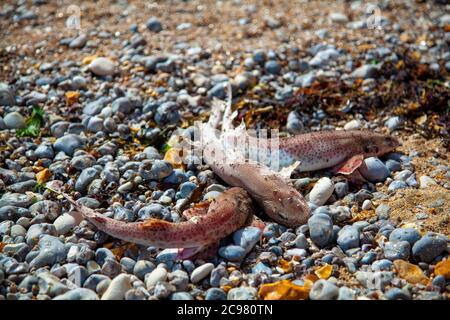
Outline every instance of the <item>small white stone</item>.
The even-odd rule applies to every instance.
[[[145,283],[148,290],[149,289],[157,284],[157,282],[161,281],[165,281],[167,278],[168,273],[166,269],[161,267],[157,267],[157,268],[153,270],[150,274],[146,275],[145,279]]]
[[[83,219],[83,218],[82,214],[76,211],[73,211],[69,213],[66,213],[58,217],[53,223],[57,232],[59,235],[63,235],[70,231],[73,227],[77,226]]]
[[[330,13],[329,17],[332,22],[340,23],[344,23],[348,22],[348,18],[345,14],[338,12],[332,12],[334,13]]]
[[[203,279],[211,273],[214,268],[214,265],[211,263],[207,263],[198,267],[194,270],[193,271],[191,275],[191,282],[193,283],[197,283]]]
[[[332,181],[328,178],[327,177],[323,177],[315,184],[309,195],[309,201],[314,204],[318,206],[321,206],[325,204],[332,194],[334,190],[334,185]]]
[[[364,200],[364,201],[362,205],[362,209],[364,210],[368,210],[372,208],[372,202],[368,199]]]
[[[425,188],[429,187],[433,185],[437,185],[436,181],[430,177],[425,175],[419,178],[419,182],[420,188]]]
[[[123,300],[126,292],[132,288],[130,280],[130,276],[126,274],[120,274],[112,280],[108,288],[103,295],[102,294],[101,300]]]
[[[115,71],[115,66],[114,62],[107,58],[101,57],[95,59],[90,63],[88,69],[96,75],[100,76],[104,76],[113,75]]]
[[[354,119],[345,124],[344,127],[345,130],[351,130],[360,129],[361,127],[361,122],[359,120],[355,119]]]

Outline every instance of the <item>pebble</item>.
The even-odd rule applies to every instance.
[[[363,165],[359,169],[363,177],[372,182],[381,182],[385,180],[390,174],[389,170],[382,161],[375,157],[371,157],[364,159]]]
[[[101,300],[124,300],[125,296],[125,293],[132,288],[130,276],[126,274],[120,274],[112,280],[107,289],[101,297]]]
[[[449,240],[445,236],[435,233],[429,232],[414,244],[412,248],[412,252],[413,256],[421,261],[428,263],[432,262],[434,259],[447,249],[447,244]]]
[[[328,214],[318,213],[312,216],[308,221],[309,232],[311,239],[316,245],[320,247],[324,247],[328,245],[332,242],[334,237],[333,230],[333,223],[331,218]]]
[[[37,256],[30,262],[30,267],[34,267],[39,268],[48,265],[52,265],[56,263],[64,261],[66,257],[66,250],[64,244],[57,238],[53,236],[49,235],[44,235],[40,237],[38,245],[39,245],[39,252]]]
[[[404,189],[408,187],[408,185],[403,181],[395,180],[391,182],[388,188],[388,191],[392,192],[400,189]]]
[[[291,134],[294,135],[302,133],[305,131],[304,125],[297,112],[293,111],[291,111],[288,115],[286,127],[287,131]]]
[[[28,194],[12,193],[4,193],[0,199],[0,208],[5,207],[13,206],[14,207],[28,208],[32,203],[33,202],[33,198],[32,196]]]
[[[391,242],[407,241],[410,244],[411,248],[421,237],[420,232],[413,228],[397,228],[390,233],[389,240]]]
[[[399,129],[402,126],[403,122],[400,117],[396,116],[392,117],[390,117],[384,124],[387,128],[391,130],[391,131]]]
[[[106,259],[108,258],[115,259],[115,257],[114,255],[109,249],[105,248],[98,248],[95,253],[95,258],[96,262],[100,265],[103,265]]]
[[[10,236],[13,238],[19,237],[25,237],[27,232],[25,228],[23,226],[19,225],[13,225],[11,228],[10,232]]]
[[[75,186],[75,190],[79,192],[84,194],[86,192],[89,185],[93,180],[99,176],[99,172],[95,168],[91,167],[92,168],[87,168],[83,170],[76,181]]]
[[[266,62],[264,67],[266,72],[270,74],[274,74],[275,75],[279,74],[281,70],[281,66],[279,65],[277,61],[271,60],[270,60]]]
[[[338,298],[339,294],[339,288],[335,285],[329,281],[322,279],[321,279],[315,282],[314,282],[314,283],[309,294],[310,299],[313,300],[335,300]]]
[[[391,208],[389,205],[385,204],[380,204],[376,209],[375,211],[379,219],[381,219],[385,220],[389,219],[390,214],[391,210]]]
[[[341,249],[345,251],[349,249],[358,247],[360,242],[359,241],[360,233],[358,229],[352,226],[348,225],[346,225],[339,231],[338,235],[337,242]]]
[[[83,288],[75,288],[61,295],[56,296],[53,300],[97,300],[99,299],[96,293],[93,291],[89,289]]]
[[[168,274],[167,270],[164,268],[158,267],[152,271],[145,276],[145,283],[148,290],[159,282],[162,281],[166,281]]]
[[[168,274],[168,282],[175,287],[176,291],[184,291],[188,288],[189,282],[189,276],[187,272],[183,270],[176,270]]]
[[[148,29],[153,32],[158,33],[163,30],[161,22],[155,17],[151,17],[146,21],[146,25],[147,29]]]
[[[355,300],[355,291],[349,288],[344,286],[339,288],[339,292],[337,300]]]
[[[55,154],[54,155],[54,151],[51,145],[47,144],[40,144],[34,151],[35,155],[40,159],[46,158],[49,159],[53,159]]]
[[[389,300],[410,300],[411,298],[411,296],[408,291],[398,288],[392,288],[387,291],[386,290],[385,297]]]
[[[233,233],[233,241],[236,246],[240,246],[244,249],[245,253],[249,253],[258,242],[261,238],[261,230],[258,228],[249,226],[241,229]]]
[[[339,23],[344,23],[348,22],[348,18],[345,14],[338,12],[333,12],[329,14],[329,18],[332,22]]]
[[[227,296],[227,300],[256,300],[256,298],[257,292],[255,288],[251,287],[247,287],[241,286],[243,287],[233,288],[229,290]]]
[[[227,295],[222,289],[216,288],[209,288],[205,293],[205,300],[225,300],[227,299]]]
[[[133,274],[136,276],[141,280],[145,280],[146,275],[152,272],[156,268],[155,264],[150,261],[144,260],[138,260],[134,266],[133,270]]]
[[[44,234],[48,234],[54,236],[58,235],[57,234],[55,227],[51,224],[47,223],[38,223],[40,224],[35,224],[30,226],[27,232],[26,238],[27,244],[32,245],[38,243],[40,236]]]
[[[271,268],[267,266],[263,263],[262,262],[258,262],[252,269],[252,273],[256,274],[260,273],[264,273],[268,275],[272,274],[272,272]]]
[[[388,159],[385,164],[389,171],[393,172],[401,170],[401,166],[400,162],[397,161],[392,159]]]
[[[74,49],[78,49],[83,48],[86,44],[88,39],[86,35],[84,34],[80,34],[79,36],[75,38],[69,43],[69,47]]]
[[[115,72],[115,66],[114,62],[107,58],[101,57],[97,57],[99,58],[96,58],[89,64],[88,69],[93,73],[98,76],[109,76],[114,74]]]
[[[446,281],[445,277],[441,275],[437,275],[432,281],[432,285],[433,285],[441,289],[443,289],[445,287]]]
[[[239,246],[233,245],[227,245],[229,246],[221,247],[218,252],[220,256],[230,261],[239,261],[243,260],[246,254],[246,253],[245,249]]]
[[[331,196],[334,190],[334,185],[330,178],[325,177],[320,179],[319,179],[309,194],[309,201],[314,204],[318,206],[320,206],[324,205]]]
[[[197,283],[209,275],[214,268],[214,264],[210,263],[206,263],[200,266],[195,269],[194,270],[191,275],[191,282],[193,283]]]
[[[194,300],[194,299],[190,293],[186,292],[175,292],[170,296],[170,300]]]
[[[0,105],[5,106],[14,106],[16,102],[16,100],[14,92],[10,86],[8,84],[4,83],[0,83]]]
[[[394,276],[392,272],[383,271],[369,272],[361,271],[357,271],[355,274],[356,279],[365,287],[372,290],[379,290],[384,291],[385,287],[390,284]]]
[[[3,119],[5,126],[10,129],[16,129],[25,128],[26,126],[25,118],[18,112],[10,112],[5,115]]]
[[[362,125],[360,121],[356,119],[350,121],[344,125],[344,130],[353,130],[360,129]]]
[[[366,79],[370,78],[374,78],[376,77],[378,72],[378,68],[372,65],[362,65],[362,66],[356,69],[351,73],[351,77],[355,78]]]
[[[419,182],[420,188],[427,188],[434,185],[437,185],[436,181],[432,178],[428,176],[424,175],[419,177]]]
[[[384,254],[386,258],[392,261],[394,261],[398,259],[404,260],[408,260],[409,256],[410,256],[411,246],[409,242],[405,241],[399,241],[395,242],[386,242],[385,245],[384,250]]]
[[[79,135],[73,134],[67,134],[57,139],[53,145],[53,146],[56,151],[62,151],[67,155],[71,156],[74,154],[75,150],[84,147],[85,144],[83,140]]]

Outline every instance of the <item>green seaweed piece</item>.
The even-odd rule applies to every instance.
[[[26,123],[26,127],[21,129],[17,129],[17,136],[21,137],[26,136],[36,137],[40,134],[40,129],[44,122],[44,111],[42,108],[35,106],[32,111],[31,115],[27,118]]]

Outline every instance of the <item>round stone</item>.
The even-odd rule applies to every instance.
[[[195,269],[194,270],[191,275],[191,282],[193,283],[197,283],[209,275],[214,268],[214,264],[210,263],[206,263],[200,266]]]
[[[382,161],[375,157],[370,157],[365,159],[364,160],[363,164],[359,169],[360,171],[363,176],[364,177],[368,180],[372,182],[379,182],[383,181],[390,175],[390,171],[389,170],[384,164]]]
[[[126,274],[120,274],[112,280],[107,289],[104,293],[101,298],[101,300],[124,300],[125,296],[125,294],[128,290],[132,289],[131,281],[130,280],[130,276]]]
[[[72,156],[76,149],[82,148],[84,146],[84,142],[82,138],[78,135],[74,134],[68,134],[61,137],[56,140],[53,146],[56,151],[61,151],[70,156]]]
[[[429,232],[423,237],[415,243],[412,249],[413,256],[419,259],[424,262],[429,263],[447,249],[448,238],[442,235],[435,233]]]
[[[334,190],[334,185],[330,178],[324,177],[323,177],[315,184],[313,188],[309,194],[309,201],[315,205],[320,206],[324,205],[331,196],[332,195]]]
[[[333,225],[331,217],[326,214],[322,213],[317,213],[312,216],[308,221],[309,232],[311,239],[316,245],[320,247],[324,247],[331,243],[334,237],[333,230]]]
[[[10,129],[17,129],[26,127],[26,122],[24,117],[18,112],[11,112],[7,114],[6,114],[3,119],[5,126]]]
[[[113,75],[115,71],[115,66],[114,62],[107,58],[101,57],[95,59],[89,64],[88,69],[93,73],[98,76],[106,76]]]

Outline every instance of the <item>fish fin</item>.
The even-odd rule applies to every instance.
[[[233,127],[232,122],[235,117],[238,114],[232,112],[232,90],[230,82],[227,82],[227,85],[228,97],[226,102],[222,120],[222,132],[233,130]]]
[[[219,244],[220,243],[211,243],[213,244],[208,244],[203,246],[187,248],[180,248],[178,249],[178,253],[176,259],[181,260],[185,260],[190,258],[203,259],[207,259],[212,257],[216,255]]]
[[[352,173],[359,167],[360,167],[363,162],[364,157],[362,154],[358,154],[353,156],[341,163],[336,166],[331,170],[335,172],[346,175],[348,175]]]
[[[292,174],[295,170],[301,163],[300,161],[295,161],[292,165],[282,168],[279,172],[279,174],[283,179],[288,180],[289,180]]]
[[[355,185],[359,186],[363,185],[363,184],[368,182],[361,174],[359,170],[355,170],[355,171],[351,173],[348,177],[349,181]]]
[[[224,110],[224,103],[223,101],[216,98],[214,98],[211,105],[211,110],[209,119],[207,124],[211,126],[213,128],[218,128],[221,118],[222,118],[222,114]]]
[[[139,226],[142,229],[164,229],[170,226],[171,223],[164,220],[151,218],[141,223]]]

